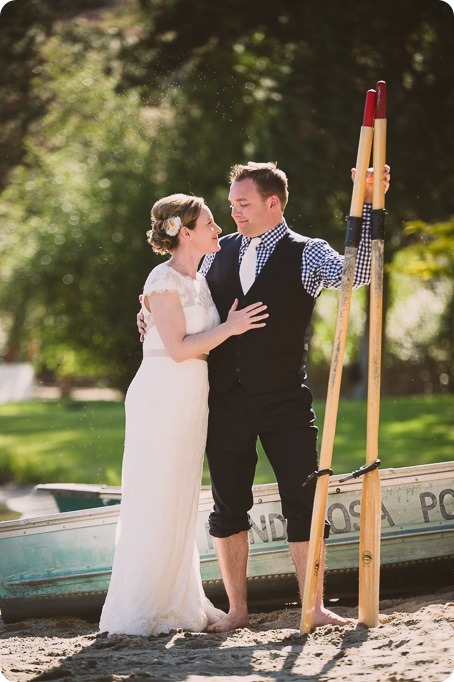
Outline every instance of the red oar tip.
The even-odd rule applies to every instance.
[[[365,105],[363,121],[363,126],[373,127],[374,123],[375,108],[376,98],[376,91],[372,89],[367,91]]]
[[[377,96],[376,99],[376,105],[375,118],[384,119],[386,118],[386,85],[385,81],[378,81],[376,85]]]

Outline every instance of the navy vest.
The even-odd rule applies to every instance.
[[[221,240],[221,251],[217,253],[206,277],[213,299],[223,322],[235,298],[239,299],[240,309],[259,300],[267,305],[269,316],[265,327],[231,337],[210,352],[208,361],[210,386],[224,392],[238,379],[250,393],[268,392],[296,386],[304,380],[305,343],[315,301],[305,290],[301,282],[301,268],[302,252],[308,239],[291,230],[277,245],[247,294],[243,294],[239,277],[239,251],[242,237],[238,234],[228,235]]]

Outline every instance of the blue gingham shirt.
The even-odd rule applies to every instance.
[[[323,288],[332,289],[340,289],[344,257],[334,250],[324,239],[309,239],[302,252],[301,277],[302,284],[309,295],[315,298],[319,295]],[[353,287],[357,288],[370,282],[370,265],[371,243],[370,226],[371,204],[364,204],[362,233],[358,249],[354,276]],[[261,241],[257,248],[257,256],[256,277],[260,273],[279,242],[289,231],[285,219],[279,224],[261,236]],[[216,253],[212,253],[205,256],[199,271],[202,275],[206,275],[216,257]],[[239,252],[239,266],[250,242],[250,238],[243,236]]]

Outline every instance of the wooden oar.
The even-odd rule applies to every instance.
[[[332,357],[328,385],[319,467],[312,518],[305,580],[302,598],[302,612],[300,628],[301,634],[309,633],[313,625],[318,583],[324,577],[319,575],[323,546],[324,524],[327,505],[329,478],[332,456],[346,338],[357,252],[361,234],[366,175],[371,155],[376,95],[375,90],[369,90],[366,95],[363,123],[360,132],[356,164],[356,169],[346,235],[344,261]]]
[[[379,604],[381,508],[381,493],[379,472],[378,443],[382,342],[383,275],[384,255],[385,201],[385,191],[382,180],[382,173],[386,160],[386,85],[384,81],[378,81],[376,88],[377,93],[374,132],[373,153],[374,181],[373,186],[372,236],[370,302],[369,343],[367,418],[366,457],[361,499],[359,563],[359,621],[370,627],[378,626]]]

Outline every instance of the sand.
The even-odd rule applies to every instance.
[[[97,635],[97,624],[70,618],[34,619],[7,625],[0,623],[0,668],[7,681],[52,680],[83,680],[97,682],[120,680],[139,680],[200,682],[210,680],[253,682],[278,680],[368,682],[437,682],[454,681],[454,588],[445,588],[432,593],[414,597],[380,601],[380,625],[370,630],[357,623],[344,627],[325,626],[304,637],[299,634],[300,610],[295,607],[252,614],[251,627],[224,634],[191,633],[179,631],[153,638],[106,639]],[[340,607],[336,611],[355,618],[358,610],[353,607]]]

